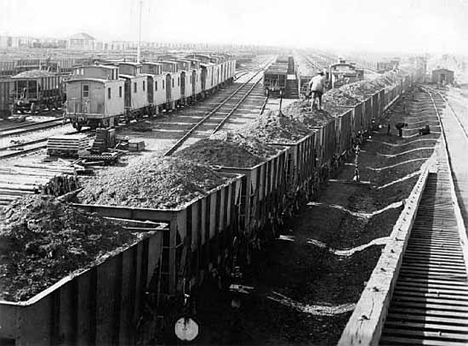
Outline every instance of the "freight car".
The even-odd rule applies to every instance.
[[[151,116],[164,110],[170,111],[217,91],[219,87],[227,82],[232,82],[235,71],[235,61],[227,55],[210,55],[192,54],[185,57],[166,56],[161,60],[139,64],[120,61],[106,61],[104,65],[82,66],[75,68],[71,79],[66,83],[68,100],[64,117],[70,120],[75,128],[81,130],[82,126],[99,127],[113,127],[120,121],[128,122],[146,115]]]
[[[286,88],[287,82],[288,68],[287,64],[279,64],[277,63],[267,68],[263,76],[263,85],[266,95],[278,95],[283,94]]]
[[[0,80],[0,118],[6,118],[11,115],[13,101],[12,100],[11,94],[13,86],[13,83],[9,77],[1,77]]]
[[[337,63],[329,66],[330,86],[332,88],[338,88],[346,84],[352,83],[357,81],[363,79],[363,73],[357,70],[355,65],[351,63],[346,63],[346,60],[341,60]]]
[[[10,99],[12,103],[12,108],[13,112],[19,111],[22,113],[27,110],[30,110],[32,114],[36,111],[40,112],[45,108],[51,109],[53,108],[57,109],[62,106],[64,99],[64,94],[62,88],[62,76],[51,72],[40,70],[33,70],[20,73],[12,77],[11,78],[11,82]]]

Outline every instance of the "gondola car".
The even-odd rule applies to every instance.
[[[49,109],[61,107],[64,100],[64,94],[62,90],[62,79],[61,75],[42,70],[32,70],[23,72],[11,77],[12,85],[10,92],[10,96],[12,103],[12,108],[13,112],[18,111],[22,113],[25,111],[31,111],[31,113],[40,112],[45,108]]]

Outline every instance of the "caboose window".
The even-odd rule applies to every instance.
[[[111,88],[106,89],[108,90],[108,99],[111,99]]]
[[[155,91],[159,90],[158,89],[158,84],[156,80],[155,82]]]
[[[145,90],[145,82],[144,80],[142,84],[143,90],[144,92]]]
[[[165,89],[165,82],[163,79],[162,84],[162,88]]]
[[[119,96],[121,99],[122,95],[122,86],[119,86]]]
[[[178,77],[178,86],[180,86],[180,77]]]
[[[83,97],[89,97],[89,85],[83,85]]]
[[[134,93],[138,92],[137,91],[137,84],[135,81],[134,86]]]
[[[174,87],[174,79],[172,79],[172,87]]]

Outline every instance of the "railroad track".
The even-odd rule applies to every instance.
[[[64,123],[63,119],[51,119],[53,120],[48,120],[40,122],[23,124],[19,125],[0,131],[0,137],[13,136],[19,135],[39,130],[43,130],[52,128],[58,126],[62,126]]]
[[[437,157],[437,173],[429,173],[403,259],[380,340],[380,345],[468,345],[468,291],[467,260],[464,256],[463,243],[466,243],[465,229],[461,230],[463,223],[456,199],[451,165],[446,146],[446,137],[442,134],[443,144]],[[445,101],[440,94],[429,92],[432,104],[440,120],[439,111]]]
[[[266,99],[263,95],[263,91],[261,87],[262,73],[264,70],[274,60],[268,60],[265,64],[250,77],[247,82],[243,83],[226,97],[219,103],[214,103],[214,108],[209,109],[204,111],[204,114],[198,122],[191,124],[189,128],[185,130],[181,137],[164,154],[164,156],[170,156],[180,148],[189,145],[200,137],[208,137],[210,134],[218,132],[240,108],[246,101],[248,97],[256,98],[254,102],[260,101],[258,113],[263,112],[266,103]]]
[[[249,80],[236,90],[236,94],[231,94],[221,91],[211,97],[207,100],[194,106],[188,108],[184,111],[191,114],[207,113],[206,108],[214,108],[208,104],[213,103],[217,105],[214,109],[220,112],[226,109],[222,107],[223,106],[228,107],[230,102],[239,102],[237,99],[238,95],[245,96],[241,93],[245,91],[245,87],[250,84],[251,81],[257,77],[255,84],[256,88],[262,78],[258,79],[259,70]],[[22,142],[10,144],[0,147],[0,159],[12,158],[43,149],[47,147],[47,138],[38,138],[40,139],[26,140]],[[27,124],[23,124],[0,132],[0,137],[10,136],[24,134],[35,131],[47,129],[64,124],[62,119],[55,119],[39,123]],[[260,66],[261,66],[269,62],[266,59]],[[66,134],[75,134],[78,132],[74,131]],[[245,75],[253,71],[242,72]],[[261,91],[262,101],[263,103],[263,91]],[[252,93],[252,88],[246,91]],[[236,108],[236,109],[240,106],[240,102]],[[218,106],[221,102],[221,107]],[[227,116],[225,122],[229,116]],[[142,119],[144,122],[146,119]]]

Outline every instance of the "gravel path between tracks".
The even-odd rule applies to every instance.
[[[245,284],[255,287],[254,292],[243,299],[240,311],[242,326],[233,325],[234,318],[230,295],[219,291],[216,282],[207,280],[200,290],[197,316],[203,331],[197,345],[222,344],[271,345],[335,345],[380,255],[383,245],[375,245],[349,256],[337,256],[328,249],[349,249],[389,235],[403,207],[400,202],[407,197],[418,178],[417,174],[409,178],[381,189],[376,189],[381,183],[394,181],[420,169],[423,162],[399,166],[380,171],[369,170],[365,167],[383,167],[409,159],[429,156],[429,149],[394,157],[377,156],[377,152],[396,154],[406,151],[409,146],[402,144],[414,142],[414,138],[399,138],[395,134],[388,136],[384,125],[363,147],[358,159],[362,180],[370,179],[372,184],[358,184],[350,183],[354,173],[354,157],[350,157],[337,175],[323,188],[317,203],[304,206],[299,214],[285,225],[282,231],[283,236],[264,251],[252,255],[257,265],[245,274]],[[397,105],[390,117],[391,125],[413,117],[403,114]],[[368,218],[348,212],[374,213],[393,203],[393,207]],[[411,148],[434,146],[436,141],[419,141],[411,144]],[[397,143],[402,145],[389,146],[383,142]],[[342,210],[330,205],[338,205],[349,210]],[[319,246],[318,241],[325,243],[327,247]],[[415,110],[417,106],[409,108]]]

